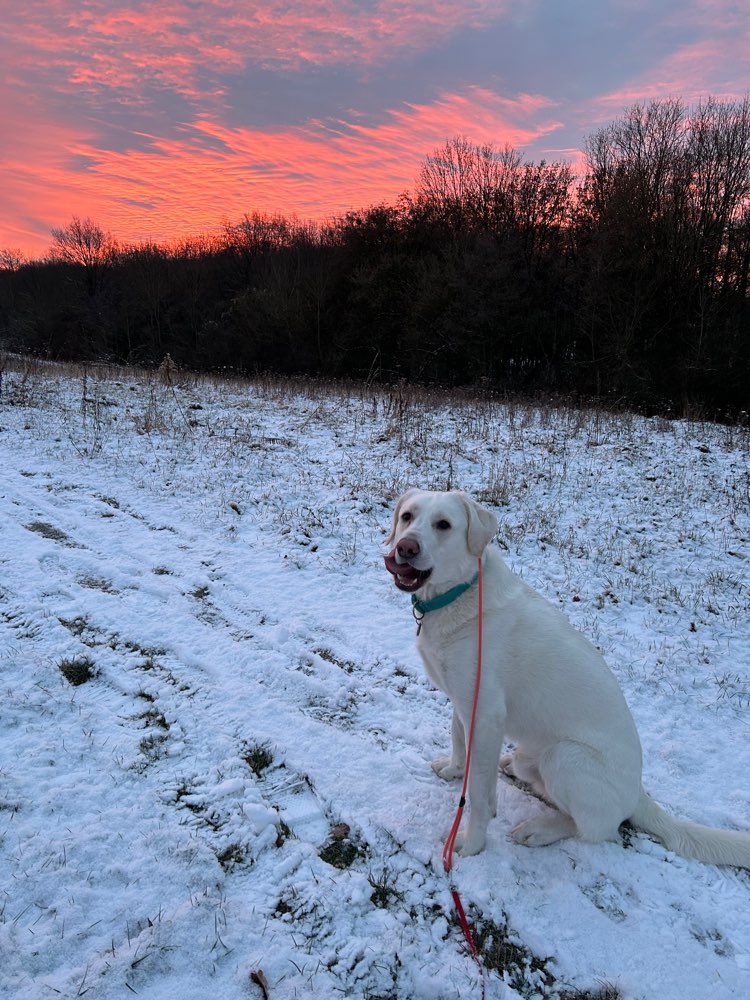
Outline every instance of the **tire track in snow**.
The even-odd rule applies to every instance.
[[[310,953],[324,949],[327,957],[303,963],[306,977],[334,988],[392,989],[398,957],[383,944],[372,948],[373,931],[382,941],[385,928],[403,944],[428,954],[434,946],[434,910],[443,911],[439,882],[426,866],[385,833],[384,817],[364,835],[349,810],[362,811],[362,794],[346,809],[353,789],[371,786],[373,769],[360,735],[341,717],[344,732],[333,729],[328,713],[315,713],[316,699],[337,709],[342,687],[356,691],[355,664],[343,658],[352,654],[337,641],[313,644],[309,626],[291,628],[277,624],[259,607],[248,616],[241,599],[224,602],[211,594],[222,574],[211,555],[178,528],[160,539],[159,566],[180,565],[155,579],[136,552],[151,529],[147,521],[122,515],[113,497],[105,503],[116,515],[103,517],[95,497],[88,501],[92,518],[61,518],[53,501],[41,503],[29,484],[21,482],[16,504],[59,531],[21,539],[32,567],[21,592],[4,594],[5,621],[21,638],[72,656],[93,656],[97,676],[74,694],[94,759],[105,759],[128,802],[144,784],[149,807],[171,828],[168,838],[175,853],[190,856],[209,848],[224,871],[227,885],[263,867],[265,853],[288,852],[284,881],[274,874],[264,918],[290,966],[300,949],[293,942],[301,937]],[[297,751],[288,754],[304,760],[313,744],[330,760],[367,756],[339,795],[334,778],[321,798],[314,780],[287,760],[278,732],[294,733]],[[118,950],[132,957],[152,946],[153,918],[142,916],[126,919],[107,961],[104,940],[92,932],[91,947],[101,969],[111,968]],[[386,878],[386,862],[399,868],[398,885],[417,883],[406,921],[372,907],[373,878]],[[252,776],[246,759],[260,700],[266,702],[266,737],[281,761],[266,778]],[[360,849],[353,866],[339,874],[319,856],[331,826],[344,819]],[[233,706],[216,697],[209,683],[217,668],[209,662],[237,662],[236,680],[245,690]],[[116,719],[123,738],[118,746],[95,754],[97,719]],[[272,702],[277,684],[297,686],[304,719]],[[443,942],[449,926],[442,916],[438,936],[441,949],[454,947],[457,965],[463,965],[459,947]],[[162,628],[164,614],[182,623],[183,641],[175,642],[175,630]],[[340,903],[342,888],[349,900],[343,936]],[[94,575],[103,566],[116,569],[112,579]],[[392,892],[405,901],[410,894],[394,885]],[[54,664],[46,664],[49,681],[57,678]],[[278,870],[275,856],[268,873]],[[391,786],[382,797],[391,801]]]
[[[94,489],[63,490],[68,480],[20,478],[17,509],[64,532],[75,547],[17,526],[16,540],[33,559],[29,577],[0,607],[13,609],[6,626],[32,656],[51,695],[27,690],[41,716],[64,688],[50,686],[58,654],[94,652],[100,677],[71,697],[70,714],[81,712],[77,744],[67,732],[65,752],[111,770],[129,808],[153,810],[154,857],[190,886],[192,908],[200,887],[190,883],[192,871],[211,862],[222,891],[204,907],[229,923],[221,938],[232,948],[244,943],[231,936],[231,909],[240,923],[242,885],[263,885],[256,928],[245,920],[245,954],[263,968],[279,991],[291,984],[312,997],[344,988],[438,998],[441,984],[422,989],[413,977],[451,962],[464,969],[467,993],[475,981],[445,920],[444,885],[431,866],[440,845],[437,817],[450,817],[454,791],[429,779],[424,744],[447,739],[446,708],[410,671],[394,682],[400,659],[392,646],[376,661],[364,633],[383,639],[371,622],[352,630],[363,613],[376,620],[375,603],[361,593],[354,611],[344,572],[329,574],[340,589],[331,613],[295,606],[283,589],[300,594],[299,580],[321,587],[321,574],[307,554],[293,570],[262,549],[279,541],[245,523],[240,542],[211,538],[165,499],[144,498],[143,509],[129,513],[113,488],[107,500],[96,500]],[[747,892],[741,875],[700,871],[639,843],[645,862],[627,875],[600,877],[622,848],[567,844],[531,856],[508,843],[491,843],[537,805],[515,789],[501,795],[504,814],[493,826],[488,854],[460,865],[467,899],[498,919],[524,895],[522,936],[543,949],[546,930],[558,940],[550,915],[556,898],[571,896],[570,906],[616,948],[625,932],[639,961],[656,970],[665,964],[659,947],[689,937],[708,962],[729,944],[742,960],[742,934],[725,929],[720,911],[705,904],[714,891]],[[322,819],[276,848],[278,816],[293,815],[292,790],[248,775],[242,756],[248,741],[269,743],[281,767],[311,784]],[[320,825],[344,819],[368,851],[343,875],[331,870],[318,856]],[[144,948],[154,945],[162,961],[178,923],[191,915],[174,912],[168,934],[146,907],[132,916]],[[64,874],[61,843],[74,858],[75,842],[42,840],[28,844],[30,867],[41,882],[56,863]],[[388,867],[403,901],[379,914],[371,903],[370,875],[379,880]],[[120,746],[97,746],[97,716],[119,717]],[[412,971],[394,986],[382,966],[397,954],[409,960]],[[243,836],[248,844],[245,862],[227,856],[225,872],[216,854]],[[639,914],[647,912],[666,933],[663,942],[638,932]],[[687,878],[707,888],[701,902],[691,907],[678,883]],[[161,735],[153,710],[170,726],[167,738],[145,755],[140,741]],[[434,719],[434,732],[413,733],[405,720],[418,699],[420,726]],[[53,796],[57,787],[48,767],[38,764],[38,789]],[[132,956],[124,914],[113,950]],[[110,943],[92,929],[90,951],[103,961]],[[575,955],[561,949],[561,974],[575,975]],[[379,723],[388,717],[385,737],[362,731],[366,722]],[[432,921],[420,922],[419,901],[438,907]],[[368,950],[381,934],[388,942],[377,955]],[[93,808],[80,821],[99,822]],[[104,872],[116,892],[117,872]],[[109,578],[110,590],[90,584]],[[86,858],[74,860],[84,875]]]

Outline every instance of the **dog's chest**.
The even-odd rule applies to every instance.
[[[427,632],[423,631],[417,640],[417,647],[424,664],[426,673],[433,685],[447,694],[452,698],[456,692],[457,686],[461,686],[461,678],[456,675],[460,673],[460,666],[457,662],[455,654],[446,644],[438,641]]]
[[[446,665],[440,657],[435,655],[426,642],[418,640],[417,644],[418,650],[422,658],[426,673],[432,684],[440,690],[447,691],[445,682],[446,678]]]

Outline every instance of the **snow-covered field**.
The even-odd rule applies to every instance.
[[[407,485],[467,489],[498,512],[504,558],[600,646],[625,690],[644,742],[645,785],[671,812],[715,826],[750,830],[750,436],[737,428],[485,401],[448,401],[426,394],[186,379],[172,386],[136,373],[30,365],[14,359],[3,374],[0,409],[0,997],[27,1000],[58,997],[246,1000],[343,997],[441,1000],[480,997],[478,975],[455,921],[440,852],[460,791],[433,776],[428,762],[448,746],[450,713],[444,697],[430,688],[417,657],[408,597],[396,591],[381,562],[393,501]],[[502,777],[486,853],[456,862],[455,879],[485,948],[488,997],[542,996],[700,1000],[750,997],[750,874],[680,859],[638,833],[607,846],[568,841],[536,851],[513,844],[508,830],[546,806]]]

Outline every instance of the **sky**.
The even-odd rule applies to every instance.
[[[692,105],[707,95],[740,100],[750,88],[750,21],[745,0],[429,0],[167,0],[163,3],[113,0],[27,0],[22,4],[4,4],[0,52],[0,249],[40,257],[51,247],[50,228],[66,225],[73,217],[90,218],[123,242],[168,242],[214,231],[255,211],[320,220],[383,201],[391,203],[414,186],[422,160],[453,137],[516,147],[528,160],[567,160],[580,168],[585,138],[635,102],[677,95]]]

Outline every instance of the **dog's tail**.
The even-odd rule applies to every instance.
[[[750,834],[738,831],[720,830],[674,818],[665,811],[642,789],[639,801],[629,820],[635,827],[653,836],[669,849],[682,856],[696,859],[709,864],[730,865],[750,869]]]

